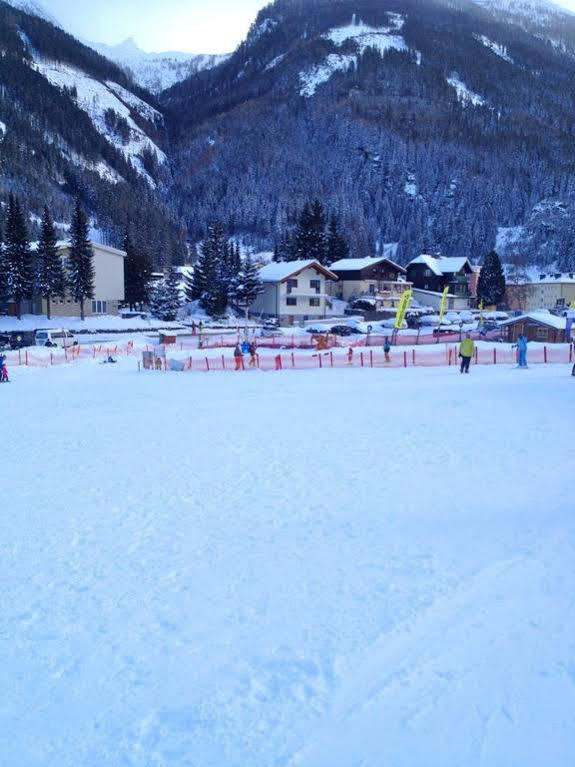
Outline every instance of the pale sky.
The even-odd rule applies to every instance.
[[[224,53],[232,51],[244,38],[258,11],[268,4],[268,0],[40,0],[40,4],[57,19],[64,29],[77,37],[90,41],[114,45],[132,36],[143,50],[152,51],[176,50],[197,53]]]
[[[222,53],[232,51],[244,38],[258,11],[267,4],[269,0],[40,0],[41,5],[54,15],[68,32],[86,40],[114,45],[132,36],[141,48],[148,51],[178,50],[199,53]],[[575,12],[575,0],[556,0],[556,3]]]

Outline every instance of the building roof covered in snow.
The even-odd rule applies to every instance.
[[[502,326],[510,325],[522,322],[527,319],[539,324],[559,330],[566,330],[566,318],[554,315],[548,312],[540,311],[533,311],[498,323]]]
[[[385,262],[402,273],[406,272],[405,268],[395,263],[385,256],[379,257],[349,258],[339,260],[330,265],[330,269],[335,272],[348,271],[359,271],[371,266]]]
[[[415,265],[424,264],[437,276],[448,274],[456,273],[467,267],[470,272],[474,270],[468,258],[464,257],[435,257],[430,255],[422,254],[410,262],[409,265]]]
[[[285,262],[273,262],[262,267],[259,271],[259,276],[263,282],[282,282],[295,276],[306,269],[311,268],[322,274],[328,279],[337,280],[338,276],[317,261],[313,260],[300,260]]]

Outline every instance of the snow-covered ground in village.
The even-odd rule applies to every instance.
[[[475,368],[465,377],[454,369],[348,370],[207,375],[137,373],[135,358],[110,366],[90,362],[51,369],[11,369],[12,383],[0,386],[3,431],[10,444],[0,455],[4,502],[0,522],[1,601],[0,764],[12,767],[344,767],[542,767],[572,767],[575,748],[575,519],[573,515],[575,384],[568,366]]]

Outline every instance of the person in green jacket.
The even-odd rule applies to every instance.
[[[465,339],[461,342],[459,350],[459,355],[461,358],[461,362],[460,373],[469,373],[470,362],[475,352],[475,345],[468,332]]]

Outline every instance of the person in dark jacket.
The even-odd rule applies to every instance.
[[[249,364],[250,367],[256,367],[257,357],[257,348],[255,342],[256,341],[252,341],[249,346],[250,361]]]

